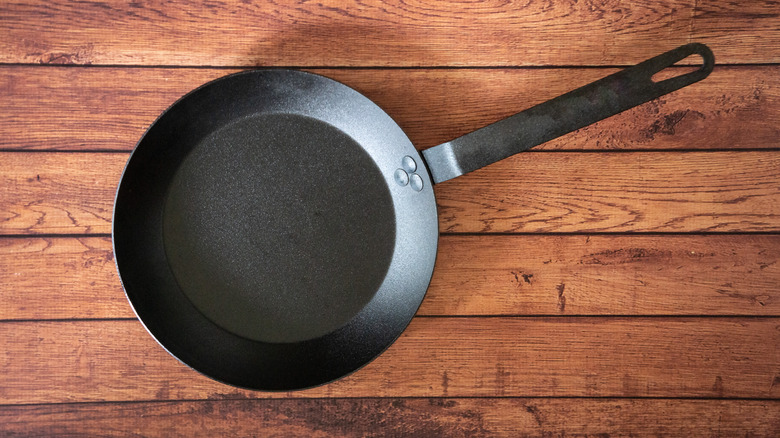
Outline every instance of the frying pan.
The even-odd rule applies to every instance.
[[[438,224],[433,185],[469,172],[703,79],[711,72],[715,60],[707,46],[690,43],[464,136],[419,153],[393,119],[361,93],[331,79],[305,72],[275,69],[244,72],[217,79],[185,95],[162,114],[140,139],[124,170],[115,200],[112,235],[116,263],[127,297],[143,325],[168,352],[188,366],[216,380],[241,387],[265,390],[293,390],[324,384],[354,372],[384,351],[404,330],[421,304],[432,275],[437,250]],[[651,80],[654,74],[694,53],[704,58],[698,70],[661,81]]]

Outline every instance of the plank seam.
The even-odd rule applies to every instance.
[[[673,319],[677,320],[684,319],[711,319],[758,320],[763,319],[770,320],[780,318],[779,314],[760,315],[722,314],[713,315],[701,314],[639,314],[635,315],[629,314],[616,314],[612,315],[598,314],[575,314],[571,315],[551,314],[499,314],[477,315],[446,315],[422,314],[413,316],[417,319],[536,319],[564,320],[569,319],[596,319],[600,320],[617,319],[629,319],[633,320],[646,319]],[[123,317],[119,318],[63,318],[41,319],[0,319],[0,324],[49,323],[107,322],[117,322],[138,321],[136,317]]]
[[[573,154],[603,154],[607,153],[612,154],[635,153],[673,153],[677,154],[688,153],[712,153],[735,152],[753,153],[758,152],[780,152],[780,147],[768,147],[766,148],[725,148],[691,149],[687,148],[679,149],[664,148],[650,149],[551,149],[533,149],[522,152],[524,154],[560,154],[564,153]],[[129,155],[133,150],[105,149],[30,149],[0,148],[0,153],[28,153],[32,154],[39,153],[74,154],[80,153],[109,154],[122,154]]]
[[[630,67],[636,64],[626,64],[582,65],[564,64],[554,65],[550,64],[532,65],[487,65],[465,66],[460,65],[402,66],[364,65],[351,66],[303,65],[288,65],[274,66],[252,65],[167,65],[163,64],[155,65],[129,64],[74,64],[15,63],[5,62],[0,62],[0,67],[30,67],[53,68],[126,68],[149,69],[185,69],[202,70],[206,69],[221,70],[281,69],[288,69],[303,70],[307,69],[328,70],[358,70],[362,69],[369,70],[487,70],[491,69],[500,70],[512,69],[518,70],[557,69],[613,69]],[[780,63],[770,62],[748,63],[739,63],[721,62],[716,64],[717,67],[778,67]]]
[[[0,234],[0,239],[6,239],[49,238],[85,238],[102,237],[104,238],[113,236],[109,233],[98,233],[92,234],[76,233],[70,234],[67,233],[63,234],[6,234],[4,235]]]
[[[752,235],[767,236],[775,236],[780,235],[780,231],[701,231],[679,232],[659,232],[637,231],[635,232],[531,232],[440,232],[440,236],[526,236],[580,236],[584,237],[591,236],[613,236],[618,237],[641,236],[650,237],[654,236],[658,237],[679,236],[699,236],[703,237],[712,236],[748,236]]]
[[[713,236],[780,236],[780,230],[775,231],[715,231],[667,232],[647,232],[643,231],[631,232],[441,232],[439,236],[483,237],[486,236],[518,236],[554,237],[565,236],[581,237],[596,236],[629,237],[633,236],[652,237],[687,236],[709,237]],[[24,239],[47,238],[80,238],[99,237],[108,238],[112,236],[111,233],[79,234],[0,234],[0,239]]]
[[[196,402],[200,403],[238,401],[264,402],[262,401],[347,400],[428,400],[434,399],[441,400],[456,400],[463,399],[486,400],[496,399],[517,400],[529,399],[536,400],[609,400],[621,401],[626,400],[646,400],[661,401],[665,400],[674,401],[678,400],[703,401],[747,402],[754,401],[779,403],[780,398],[734,397],[670,397],[636,396],[630,397],[608,396],[505,396],[497,395],[495,396],[372,396],[338,397],[263,397],[254,398],[245,397],[210,399],[178,399],[164,400],[156,399],[134,400],[90,401],[77,402],[0,404],[0,409],[11,407],[31,407],[77,405],[119,405],[157,403],[189,403]]]

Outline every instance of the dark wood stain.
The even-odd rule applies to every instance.
[[[557,293],[557,306],[560,313],[564,313],[566,304],[566,298],[564,294],[565,288],[565,283],[561,283],[556,287]]]

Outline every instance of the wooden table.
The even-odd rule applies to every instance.
[[[345,435],[448,436],[517,435],[779,435],[780,429],[780,5],[775,1],[572,1],[545,2],[216,0],[200,2],[135,1],[15,0],[0,3],[0,302],[0,435],[113,435],[190,436]],[[211,79],[246,68],[263,66],[304,68],[344,82],[378,102],[423,150],[640,61],[692,40],[709,44],[719,65],[706,81],[437,187],[441,235],[436,274],[419,314],[399,341],[370,365],[342,381],[303,392],[267,393],[241,390],[209,380],[171,358],[145,331],[128,306],[115,272],[110,237],[113,195],[124,163],[138,138],[161,111],[187,91]]]

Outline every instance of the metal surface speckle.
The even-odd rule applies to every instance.
[[[291,114],[273,113],[240,119],[213,132],[194,147],[179,167],[170,186],[163,220],[164,242],[171,268],[184,292],[201,312],[215,323],[236,334],[253,340],[269,342],[297,342],[323,336],[346,324],[373,298],[387,272],[395,243],[395,216],[391,197],[380,170],[359,144],[333,126],[311,118]],[[332,172],[344,162],[351,163],[345,172]]]

